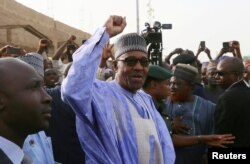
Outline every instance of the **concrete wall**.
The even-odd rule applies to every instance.
[[[53,41],[54,48],[53,46],[50,51],[50,55],[54,53],[54,49],[56,49],[60,43],[64,42],[69,36],[73,34],[77,37],[76,42],[77,44],[81,44],[81,41],[90,37],[90,34],[87,33],[57,21],[54,21],[53,19],[25,6],[13,0],[0,0],[0,25],[30,25]],[[22,27],[17,29],[8,30],[4,29],[0,29],[0,46],[7,44],[17,45],[23,47],[28,51],[32,51],[36,50],[39,42],[39,38],[26,31]]]

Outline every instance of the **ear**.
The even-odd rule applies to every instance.
[[[7,101],[7,97],[2,93],[0,93],[0,112],[1,112],[5,109]]]
[[[156,88],[156,87],[158,83],[156,81],[152,81],[151,80],[150,85],[152,88]]]
[[[112,67],[115,72],[116,73],[118,69],[118,65],[117,61],[114,60],[112,63]]]
[[[239,81],[243,76],[244,75],[240,75],[240,74],[236,72],[237,73],[232,74],[234,75],[234,79],[237,81]]]

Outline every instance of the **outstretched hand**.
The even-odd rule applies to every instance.
[[[211,146],[219,147],[223,148],[227,148],[227,146],[225,145],[231,144],[235,143],[234,142],[235,137],[231,134],[223,134],[219,135],[216,134],[212,135],[202,135],[202,141]]]
[[[117,16],[113,15],[112,17],[111,15],[104,25],[105,28],[106,26],[106,30],[110,37],[110,38],[122,32],[126,26],[126,19],[125,17]]]

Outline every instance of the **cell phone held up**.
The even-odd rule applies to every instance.
[[[67,46],[67,50],[75,50],[76,48],[77,47],[73,44],[68,44]]]
[[[16,47],[12,47],[10,46],[6,48],[6,54],[13,55],[21,55],[21,49]]]
[[[48,40],[46,39],[41,39],[40,42],[40,46],[46,48],[48,48],[49,44],[50,44]]]
[[[200,44],[200,48],[203,50],[205,50],[206,44],[205,46],[205,41],[201,41]]]
[[[222,43],[223,47],[223,48],[227,49],[231,47],[232,46],[232,42],[224,42]]]

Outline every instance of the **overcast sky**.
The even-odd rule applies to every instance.
[[[250,0],[164,0],[151,0],[151,7],[154,11],[152,14],[155,18],[150,17],[147,11],[150,8],[146,6],[149,0],[139,0],[139,5],[140,31],[144,29],[144,22],[150,22],[159,21],[162,23],[171,23],[174,29],[170,30],[163,30],[163,38],[164,56],[176,48],[180,47],[184,49],[189,49],[196,52],[199,44],[201,40],[206,41],[206,45],[211,51],[212,57],[215,57],[220,50],[224,41],[238,40],[240,43],[243,56],[250,55]],[[126,16],[127,20],[127,26],[125,32],[136,32],[136,0],[72,0],[68,1],[60,0],[16,0],[19,2],[37,11],[47,15],[57,20],[92,34],[96,28],[103,25],[109,15],[117,15]],[[205,54],[201,54],[201,61],[207,61]]]

